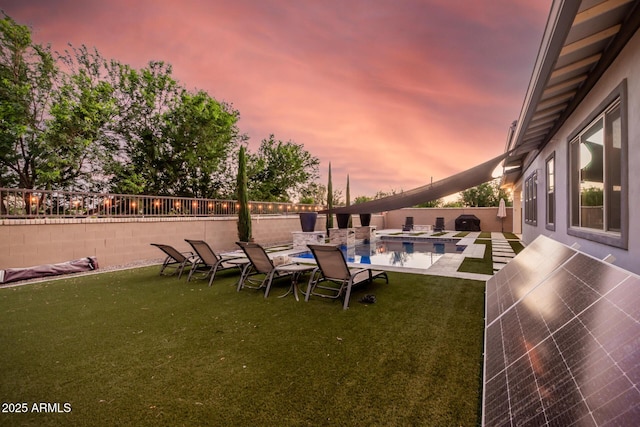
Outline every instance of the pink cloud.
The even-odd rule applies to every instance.
[[[85,1],[5,0],[4,10],[17,21],[33,27],[35,40],[63,50],[68,42],[95,47],[104,55],[142,68],[149,60],[163,60],[173,65],[175,75],[186,87],[206,90],[217,99],[231,103],[241,114],[240,128],[250,136],[252,148],[273,132],[278,139],[298,141],[322,162],[321,182],[325,184],[328,161],[332,163],[336,187],[350,175],[352,195],[373,195],[377,190],[408,189],[451,175],[501,153],[509,126],[519,113],[551,1],[523,0],[472,2],[459,0],[349,1],[296,2],[277,0],[258,2],[249,0],[223,1]]]

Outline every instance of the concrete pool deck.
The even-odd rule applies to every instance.
[[[426,231],[381,230],[377,233],[378,237],[402,240],[410,240],[415,242],[424,241],[430,241],[434,239],[451,240],[458,240],[457,245],[467,247],[461,254],[445,254],[431,266],[425,269],[410,269],[416,274],[427,274],[486,281],[493,276],[482,274],[459,272],[458,269],[466,257],[477,258],[483,258],[486,248],[485,244],[476,244],[475,242],[480,236],[481,232],[469,232],[463,237],[455,237],[462,232],[456,231],[445,231],[437,233]],[[506,265],[515,255],[509,241],[502,232],[491,232],[493,268],[494,272],[498,271]],[[403,272],[409,272],[404,268]],[[519,243],[521,239],[516,239]]]
[[[481,232],[469,232],[465,237],[454,237],[459,234],[459,231],[447,231],[436,233],[425,231],[417,231],[417,232],[397,230],[381,230],[376,235],[381,238],[389,238],[401,240],[408,239],[416,242],[423,241],[432,241],[433,239],[444,240],[458,240],[457,245],[467,247],[460,253],[446,253],[430,266],[424,269],[401,269],[395,271],[409,272],[417,274],[434,275],[485,281],[493,276],[490,275],[462,272],[457,271],[466,257],[477,258],[483,258],[486,248],[484,244],[476,244],[475,241],[479,236]],[[502,233],[498,234],[504,239]]]
[[[457,231],[448,231],[437,233],[426,231],[415,231],[405,232],[397,229],[379,230],[376,234],[379,239],[418,242],[427,242],[435,240],[450,241],[466,248],[460,253],[445,253],[429,267],[421,268],[402,266],[374,265],[366,264],[367,267],[389,271],[460,278],[475,280],[487,281],[492,275],[462,272],[457,271],[465,258],[483,258],[487,245],[474,243],[480,237],[480,232],[469,232],[465,237],[455,237],[461,232]],[[494,271],[500,270],[515,255],[503,233],[491,233],[494,264]],[[295,258],[296,250],[282,250],[273,254],[288,256],[294,261],[315,264],[312,259],[306,259]],[[363,267],[363,264],[347,263],[351,267]]]

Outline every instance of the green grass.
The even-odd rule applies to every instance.
[[[516,255],[520,253],[524,248],[524,245],[519,241],[509,241],[509,243],[513,250]]]
[[[0,414],[0,425],[254,425],[382,425],[477,426],[482,356],[484,282],[391,272],[389,286],[383,282],[361,288],[352,295],[351,308],[344,312],[339,301],[314,300],[296,302],[293,297],[277,298],[289,285],[280,281],[267,300],[256,290],[235,291],[236,274],[224,272],[209,289],[204,281],[190,282],[157,275],[158,266],[0,289],[0,393],[3,402],[70,402],[72,413]],[[366,293],[376,294],[377,302],[368,306],[357,302]]]
[[[462,231],[464,232],[460,232],[453,236],[454,237],[458,237],[462,238],[467,236],[470,233],[467,231]]]
[[[511,232],[503,232],[502,234],[504,235],[505,239],[512,240],[519,240],[518,236]]]
[[[480,274],[492,275],[493,273],[492,244],[490,239],[482,239],[478,238],[474,243],[479,244],[483,244],[486,246],[483,258],[476,258],[466,257],[458,269],[459,272],[475,273]]]

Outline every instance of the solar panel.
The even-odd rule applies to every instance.
[[[512,305],[503,305],[491,299],[487,290],[487,307],[494,306],[494,318],[486,318],[483,405],[483,425],[490,426],[594,425],[640,425],[640,277],[576,251],[544,237],[540,237],[490,280],[494,289],[491,298],[500,299],[502,295],[511,295]]]
[[[536,240],[522,250],[520,254],[512,260],[487,282],[486,289],[486,315],[488,324],[492,322],[498,315],[512,305],[560,265],[576,253],[574,250],[551,239],[545,238]]]

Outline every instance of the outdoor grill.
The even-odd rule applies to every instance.
[[[473,215],[461,215],[456,218],[455,223],[455,231],[480,231],[480,219]]]

